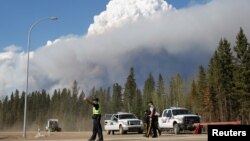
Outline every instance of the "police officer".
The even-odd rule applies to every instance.
[[[152,138],[154,138],[158,137],[157,134],[157,122],[156,118],[158,117],[155,116],[156,110],[154,106],[152,101],[151,100],[148,104],[150,112],[149,117],[149,122],[147,130],[146,137],[149,137],[150,134],[153,129],[153,133]]]
[[[92,117],[93,121],[93,132],[91,138],[87,141],[95,141],[97,133],[99,138],[97,141],[103,141],[102,127],[101,124],[100,119],[101,121],[101,107],[98,101],[100,100],[98,98],[94,98],[92,101],[88,99],[85,96],[84,100],[88,102],[89,104],[93,106],[93,113]]]

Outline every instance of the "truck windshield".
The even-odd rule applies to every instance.
[[[172,110],[173,115],[180,115],[187,114],[191,114],[191,112],[189,110],[185,109],[175,109],[177,110]]]
[[[131,114],[121,114],[123,115],[119,115],[119,119],[136,119],[135,115]]]

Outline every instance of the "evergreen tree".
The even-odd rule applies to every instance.
[[[155,104],[157,99],[157,98],[155,94],[155,82],[153,77],[151,73],[149,73],[149,75],[145,82],[143,92],[144,93],[143,96],[144,97],[143,102],[143,109],[147,109],[148,107],[148,102],[150,101],[154,101]]]
[[[232,81],[233,75],[233,65],[232,63],[233,59],[231,50],[229,42],[225,39],[221,39],[219,45],[218,49],[219,65],[218,63],[219,69],[219,88],[220,92],[219,95],[221,95],[222,99],[220,99],[222,103],[222,110],[223,108],[221,115],[224,115],[222,119],[227,121],[231,119],[231,113],[232,109],[230,109],[232,101],[231,97],[232,93],[233,79]]]
[[[135,97],[137,88],[136,83],[136,81],[134,77],[135,77],[134,74],[134,70],[132,67],[130,70],[129,77],[128,75],[127,80],[125,84],[124,97],[124,101],[123,106],[124,104],[124,110],[128,112],[129,112],[133,111],[135,107],[133,107],[134,103],[133,105],[133,98]]]
[[[165,88],[165,84],[163,78],[161,74],[159,74],[158,81],[157,90],[156,95],[157,93],[157,100],[156,107],[157,107],[159,112],[161,112],[166,108],[167,104],[166,105],[167,97]]]
[[[134,113],[138,118],[142,118],[144,113],[144,110],[140,109],[142,108],[143,101],[142,100],[142,94],[140,90],[138,88],[136,91],[136,94],[134,98],[133,97],[133,102],[134,106],[133,111],[130,112]]]
[[[100,88],[98,92],[97,90],[97,94],[99,98],[99,103],[100,103],[102,107],[102,111],[103,115],[105,113],[111,113],[112,109],[111,107],[112,103],[110,91],[110,88],[106,89]]]
[[[55,89],[53,94],[52,95],[50,102],[49,113],[49,117],[59,118],[60,106],[60,92],[59,92]]]
[[[202,114],[203,112],[203,118],[201,118],[205,121],[211,121],[212,117],[212,112],[213,114],[212,107],[211,95],[209,89],[209,88],[207,85],[204,90],[203,99],[202,108],[203,106]]]
[[[207,83],[206,74],[205,70],[203,66],[199,66],[199,70],[197,84],[197,90],[198,94],[196,98],[195,98],[197,102],[197,104],[199,108],[196,110],[198,110],[197,112],[202,115],[203,115],[203,113],[207,112],[202,110],[204,110],[204,96],[206,92],[207,88]]]
[[[187,108],[191,109],[193,112],[198,112],[199,107],[198,104],[198,99],[197,101],[198,95],[197,88],[195,80],[193,80],[191,84],[191,86],[189,94],[187,98]]]
[[[78,131],[82,131],[83,129],[83,125],[87,125],[84,123],[84,117],[86,117],[86,113],[89,113],[89,109],[88,109],[86,104],[88,103],[84,102],[84,99],[85,95],[83,91],[81,91],[78,99],[77,100],[77,108],[78,106],[77,110],[78,109],[77,113],[78,111],[77,118],[77,122],[76,129],[78,129]]]
[[[13,126],[14,123],[16,119],[15,120],[16,108],[15,110],[16,106],[15,108],[14,94],[12,93],[10,97],[10,99],[8,103],[9,107],[10,105],[9,117],[8,122],[9,120],[9,125],[10,127]]]
[[[78,97],[79,90],[80,88],[79,89],[78,84],[76,80],[74,80],[73,83],[71,90],[72,95],[71,100],[71,104],[70,108],[71,106],[70,115],[71,113],[70,120],[71,124],[69,125],[72,127],[69,127],[73,130],[77,125],[78,124],[74,121],[77,121],[77,115],[79,110],[78,109],[77,101]]]
[[[24,106],[25,96],[25,92],[23,91],[21,95],[20,102],[19,101],[19,106],[20,110],[19,111],[21,116],[19,120],[20,120],[20,124],[23,125],[24,117]]]
[[[122,102],[122,87],[117,83],[116,82],[113,86],[113,90],[112,101],[112,112],[115,113],[121,111],[122,107],[123,107]]]
[[[2,109],[3,113],[2,112],[3,116],[2,114],[3,122],[3,130],[5,128],[9,128],[10,126],[9,127],[10,121],[9,122],[10,112],[8,111],[11,111],[11,107],[9,106],[8,97],[9,96],[6,96],[3,101],[3,111]]]
[[[185,104],[184,93],[184,84],[182,79],[180,75],[181,74],[176,74],[175,76],[171,78],[170,85],[170,89],[169,98],[170,102],[169,102],[171,106],[184,107],[185,107],[186,103]]]
[[[213,56],[210,62],[208,70],[208,81],[209,93],[207,97],[209,97],[211,106],[210,111],[214,111],[214,115],[217,115],[217,120],[222,121],[227,121],[232,119],[231,115],[233,115],[232,112],[232,106],[234,102],[232,95],[233,79],[233,58],[231,50],[230,45],[226,39],[221,39],[219,43],[218,47]],[[214,118],[211,115],[210,118]]]
[[[38,111],[36,119],[38,126],[38,128],[41,128],[39,129],[43,128],[44,124],[44,122],[45,124],[48,118],[48,112],[50,104],[50,99],[49,94],[47,94],[46,90],[43,89],[41,93],[39,91],[37,94],[37,98],[39,102],[35,104],[37,104],[36,108],[37,107],[39,108],[35,110]]]
[[[22,118],[23,120],[23,115],[22,113],[23,109],[21,105],[21,99],[19,95],[19,91],[17,90],[15,91],[14,102],[13,107],[16,107],[13,109],[15,109],[14,113],[15,113],[14,117],[15,115],[15,124],[18,126],[16,126],[17,128],[22,125],[19,123],[23,122]]]
[[[1,100],[0,101],[0,114],[1,112],[0,117],[0,130],[4,129],[3,128],[3,104]]]
[[[238,115],[240,115],[240,117],[244,124],[245,123],[249,123],[250,121],[250,95],[250,69],[250,47],[245,34],[244,33],[242,28],[240,28],[240,30],[236,38],[236,44],[234,48],[235,54],[236,54],[235,59],[234,79],[234,89],[233,87],[234,92],[233,97],[234,99],[238,98],[238,102],[240,106],[239,108],[240,110]]]
[[[208,68],[208,85],[211,98],[211,102],[212,106],[211,108],[213,112],[211,116],[211,119],[214,121],[219,121],[219,116],[218,99],[218,95],[219,77],[219,59],[217,51],[215,51],[213,56],[210,61]]]
[[[85,93],[82,91],[81,90],[79,97],[77,101],[78,112],[79,114],[78,113],[79,117],[83,117],[85,112],[89,110],[86,108],[86,102],[84,102]]]

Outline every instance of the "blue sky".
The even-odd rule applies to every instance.
[[[66,36],[70,34],[77,35],[81,36],[86,33],[89,26],[93,21],[93,17],[106,9],[106,5],[108,4],[109,0],[0,0],[0,20],[1,18],[0,27],[0,53],[6,46],[14,45],[22,48],[22,50],[26,50],[27,42],[27,37],[28,31],[32,23],[41,18],[46,17],[52,16],[56,16],[60,19],[57,21],[45,21],[41,23],[32,31],[31,40],[31,50],[32,50],[45,44],[49,40],[54,40],[62,36]],[[203,4],[208,0],[168,0],[167,3],[172,4],[175,8],[179,9],[187,7],[193,4]]]
[[[81,35],[86,32],[87,28],[92,21],[94,15],[99,14],[103,10],[104,10],[108,0],[44,0],[1,0],[0,9],[0,15],[1,19],[0,26],[0,47],[2,48],[9,45],[14,44],[21,47],[26,46],[27,42],[27,38],[28,30],[32,23],[41,18],[46,17],[52,16],[56,16],[60,19],[57,21],[52,23],[48,21],[41,23],[33,30],[32,35],[32,45],[39,45],[46,44],[46,41],[50,39],[52,40],[64,35],[73,34]]]

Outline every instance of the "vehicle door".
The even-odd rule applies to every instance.
[[[113,114],[105,114],[104,117],[104,128],[106,131],[108,127],[109,130],[110,121],[111,123],[111,118]]]
[[[165,110],[163,113],[161,120],[162,120],[161,123],[162,124],[161,127],[164,128],[171,128],[172,124],[171,125],[172,111],[170,110]]]
[[[105,129],[107,130],[119,130],[118,120],[118,116],[119,115],[115,114],[111,117],[111,119],[109,123],[108,128]]]

